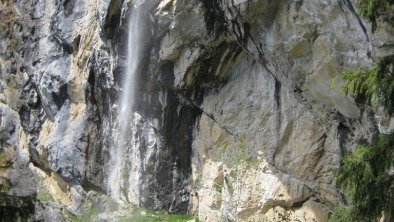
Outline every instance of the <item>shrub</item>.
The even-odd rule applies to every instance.
[[[352,208],[348,207],[340,207],[336,209],[334,213],[330,216],[329,221],[330,222],[348,222],[355,221],[355,217],[353,214]]]
[[[355,98],[358,103],[363,103],[368,105],[377,106],[383,106],[388,113],[390,114],[394,113],[394,76],[393,72],[394,60],[394,54],[385,57],[370,69],[362,69],[358,71],[348,71],[342,73],[342,78],[346,81],[343,90],[346,94],[352,94]]]
[[[393,165],[394,134],[381,134],[376,143],[370,146],[358,146],[354,153],[344,157],[343,162],[343,166],[334,174],[336,179],[337,184],[345,193],[351,202],[352,207],[343,211],[340,215],[345,218],[353,217],[352,221],[374,221],[381,216],[383,212],[393,215],[394,207],[394,177],[389,175],[388,171]],[[337,213],[335,216],[341,218]]]

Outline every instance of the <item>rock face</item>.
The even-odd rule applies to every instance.
[[[372,142],[379,127],[370,109],[357,106],[353,99],[339,92],[343,82],[339,76],[340,71],[369,67],[380,57],[394,53],[393,42],[394,28],[382,23],[373,34],[368,22],[357,16],[355,0],[304,1],[266,0],[151,0],[147,1],[101,0],[56,0],[0,1],[0,184],[1,191],[0,212],[9,212],[8,208],[29,208],[19,217],[46,220],[67,220],[66,211],[79,216],[79,208],[89,200],[89,191],[106,194],[111,149],[114,144],[117,108],[125,68],[127,21],[131,7],[138,6],[146,18],[144,47],[139,76],[133,125],[130,129],[130,144],[124,152],[124,179],[120,185],[126,204],[197,215],[201,221],[326,221],[330,212],[344,201],[333,181],[332,171],[339,166],[342,155],[352,150],[358,142]],[[54,199],[45,205],[42,200],[43,192]],[[390,117],[384,120],[392,129]]]

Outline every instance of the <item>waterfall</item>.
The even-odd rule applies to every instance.
[[[113,145],[110,149],[110,166],[107,187],[109,195],[115,200],[119,202],[123,202],[125,201],[122,197],[122,185],[124,182],[124,174],[130,172],[123,172],[125,169],[125,156],[129,146],[135,144],[132,140],[134,139],[132,135],[129,135],[131,125],[133,125],[134,116],[133,113],[133,107],[135,103],[135,97],[139,67],[141,62],[142,45],[144,36],[143,37],[142,24],[142,11],[134,7],[131,12],[128,23],[127,52],[126,68],[122,80],[122,85],[120,93],[120,97],[118,105],[119,109],[117,113],[116,125],[114,129],[115,132]],[[135,149],[135,147],[131,147],[131,149]]]
[[[179,107],[185,107],[174,101],[174,94],[170,94],[157,80],[157,76],[152,76],[150,68],[151,57],[156,52],[152,50],[157,35],[154,17],[150,13],[147,5],[149,1],[138,1],[132,1],[136,6],[129,10],[126,34],[124,52],[125,58],[119,65],[125,67],[120,86],[118,103],[113,106],[118,108],[113,110],[108,128],[111,128],[111,132],[103,132],[108,140],[106,144],[109,152],[109,160],[106,164],[107,180],[107,193],[115,201],[122,204],[130,204],[136,206],[142,206],[152,209],[166,209],[172,212],[186,212],[188,205],[188,186],[190,167],[189,161],[191,144],[183,141],[191,135],[189,124],[182,124],[178,127]],[[185,117],[187,121],[195,121],[191,114]]]

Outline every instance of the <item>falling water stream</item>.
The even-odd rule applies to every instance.
[[[121,202],[122,200],[121,195],[123,179],[124,164],[125,158],[123,157],[128,144],[133,144],[128,140],[132,139],[128,134],[130,125],[133,120],[133,108],[135,101],[135,97],[137,82],[138,68],[141,62],[141,43],[143,40],[143,32],[139,30],[143,27],[141,27],[142,12],[137,8],[134,7],[129,17],[128,26],[127,49],[127,56],[125,73],[123,75],[120,97],[118,106],[119,108],[117,119],[117,127],[115,131],[113,146],[110,150],[110,165],[107,189],[110,196],[116,201]]]
[[[180,145],[174,141],[182,140],[189,135],[188,127],[181,125],[177,130],[165,127],[177,125],[178,113],[175,113],[177,105],[173,102],[170,108],[168,99],[170,96],[165,89],[161,88],[157,85],[155,75],[151,76],[149,69],[151,55],[156,52],[152,50],[156,34],[155,29],[155,21],[148,9],[147,0],[133,1],[135,6],[126,11],[131,12],[128,15],[126,45],[125,51],[126,56],[123,62],[125,68],[120,86],[118,103],[109,124],[111,132],[105,135],[108,140],[109,160],[106,166],[107,174],[107,192],[112,199],[121,204],[128,204],[156,209],[166,209],[170,211],[186,212],[188,205],[188,194],[187,186],[189,179],[189,163],[187,158],[190,154],[188,149],[189,144],[185,142]],[[168,116],[164,115],[166,109],[174,113]],[[167,135],[168,129],[172,132],[180,132],[179,134]],[[195,121],[191,117],[189,121]]]

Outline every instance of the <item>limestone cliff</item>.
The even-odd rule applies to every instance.
[[[93,204],[109,210],[112,204],[96,196],[107,194],[110,152],[115,136],[113,129],[116,124],[117,105],[125,68],[127,24],[131,8],[137,5],[144,14],[143,62],[139,69],[134,125],[129,134],[134,142],[124,153],[124,178],[119,185],[122,191],[121,205],[142,206],[150,209],[197,215],[201,221],[326,221],[335,206],[344,203],[345,199],[335,186],[331,172],[339,166],[342,155],[353,149],[359,142],[372,141],[378,131],[377,120],[369,108],[357,105],[352,98],[343,94],[340,89],[344,82],[338,74],[343,71],[369,67],[380,57],[394,53],[394,28],[381,21],[373,34],[370,22],[358,16],[355,0],[146,0],[31,0],[1,0],[0,5],[0,184],[1,192],[0,211],[7,219],[15,216],[10,209],[18,209],[20,217],[27,220],[68,221]],[[101,214],[100,220],[114,220]]]

